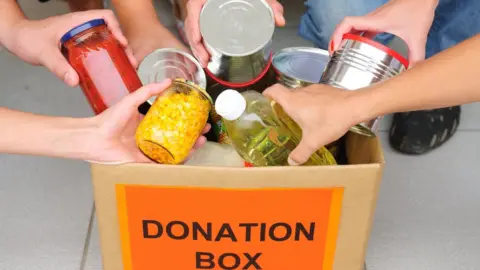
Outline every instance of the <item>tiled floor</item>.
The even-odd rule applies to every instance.
[[[477,166],[480,155],[480,120],[480,104],[463,106],[462,122],[457,135],[441,149],[420,157],[411,157],[397,154],[389,148],[385,132],[381,133],[383,139],[387,163],[370,242],[367,263],[370,270],[449,270],[453,269],[466,270],[480,269],[480,231],[477,227],[480,223],[480,172]],[[59,270],[80,268],[92,206],[92,194],[88,165],[82,162],[39,157],[0,155],[0,269]],[[78,117],[92,115],[80,89],[70,89],[43,68],[29,66],[4,51],[0,52],[0,105],[15,109],[50,115],[60,115]],[[275,33],[275,48],[294,46],[311,46],[309,42],[297,37],[296,32],[301,5],[292,0],[287,3],[285,8],[288,26]],[[27,15],[39,18],[67,11],[63,2],[54,1],[42,5],[30,0],[19,1],[26,9]],[[84,269],[93,270],[101,269],[101,257],[96,226],[91,236]],[[169,13],[164,11],[161,17],[163,22],[170,26],[174,25]],[[382,129],[388,130],[388,117]]]

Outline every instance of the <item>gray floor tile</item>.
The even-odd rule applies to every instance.
[[[86,260],[84,269],[80,269],[83,270],[102,270],[102,261],[100,245],[97,222],[95,216],[93,222],[92,232],[88,248],[87,258]]]
[[[480,262],[478,255],[480,251],[480,232],[477,227],[480,222],[480,170],[476,169],[480,155],[479,132],[459,132],[450,142],[428,155],[416,157],[398,154],[394,152],[384,143],[385,154],[387,163],[379,197],[367,261],[370,270],[416,270],[431,269],[440,270],[463,269],[478,269]],[[386,140],[386,133],[382,133],[383,140]]]
[[[51,270],[77,269],[80,262],[80,257],[85,239],[89,208],[92,200],[88,165],[82,163],[65,160],[7,155],[0,155],[0,269],[23,269],[34,270],[53,269]]]
[[[389,131],[391,124],[393,115],[387,115],[386,116],[385,115],[381,121],[381,124],[379,128],[379,131]]]
[[[54,270],[77,269],[84,241],[89,209],[92,199],[91,187],[88,164],[76,161],[24,156],[0,155],[0,269],[50,269]],[[17,84],[11,87],[24,94],[13,94],[6,91],[0,93],[0,105],[27,111],[53,115],[74,115],[89,114],[84,110],[75,110],[85,106],[82,101],[78,101],[68,109],[68,101],[75,96],[72,89],[63,89],[58,86],[42,93],[42,89],[35,89],[35,83],[31,78],[27,83],[35,94],[30,94],[20,85],[26,81],[16,80]],[[58,97],[64,104],[59,101],[54,102],[51,97]],[[0,61],[0,67],[4,67],[4,61]],[[58,94],[53,91],[67,93],[71,94]],[[0,81],[5,82],[5,78],[1,76]],[[43,77],[44,81],[52,79]],[[5,74],[1,69],[0,74]]]
[[[60,15],[70,11],[69,10],[68,5],[66,1],[61,1],[57,0],[44,3],[40,3],[39,1],[25,0],[18,0],[18,2],[22,8],[26,16],[30,19],[42,19],[46,18],[50,16]]]
[[[85,239],[92,196],[89,168],[86,163],[68,160],[10,155],[0,155],[0,269],[57,270],[78,269]],[[80,89],[67,87],[44,68],[29,66],[4,50],[0,54],[0,81],[2,82],[0,94],[0,106],[35,113],[78,117],[92,115],[91,111]],[[26,13],[38,18],[48,16],[48,4],[38,5],[30,1],[27,5]],[[32,8],[39,7],[38,13],[32,12]],[[21,1],[22,5],[27,1]]]
[[[153,2],[154,6],[157,12],[158,17],[160,21],[166,28],[175,27],[175,19],[173,15],[173,13],[172,6],[168,0],[156,0],[154,1]],[[106,7],[115,11],[111,0],[105,0]]]
[[[313,45],[311,42],[304,39],[297,35],[298,27],[285,26],[287,27],[279,27],[275,30],[272,42],[274,51],[278,51],[284,48],[291,47],[312,47]]]
[[[472,104],[464,105],[460,108],[462,108],[461,120],[460,121],[459,130],[465,130],[474,131],[472,130],[480,131],[480,121],[478,117],[479,115],[480,117],[480,103],[476,103]]]
[[[300,17],[304,14],[305,10],[304,1],[298,0],[279,0],[279,2],[283,5],[284,9],[284,17],[286,21],[286,25],[290,27],[294,27],[298,26],[300,21]]]

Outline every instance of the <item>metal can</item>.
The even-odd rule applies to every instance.
[[[206,69],[206,72],[219,83],[227,85],[232,84],[236,87],[240,87],[245,86],[253,81],[258,80],[266,73],[271,62],[272,54],[271,42],[275,26],[273,12],[268,3],[263,0],[246,0],[242,1],[232,0],[208,0],[204,6],[200,14],[200,31],[203,38],[203,42],[211,57]]]
[[[330,59],[328,51],[316,48],[302,47],[292,47],[290,48],[285,48],[274,55],[273,60],[273,66],[277,75],[277,80],[286,87],[291,88],[304,87],[313,84],[319,83],[324,70]]]
[[[144,85],[157,82],[160,82],[167,78],[174,79],[180,78],[192,82],[205,90],[207,85],[206,76],[199,62],[191,55],[183,51],[171,48],[162,48],[164,49],[159,49],[146,56],[139,66],[138,73],[141,81]],[[148,104],[153,104],[156,98],[155,96],[148,100]]]
[[[103,19],[96,19],[87,22],[76,27],[65,33],[60,40],[61,46],[61,51],[63,55],[78,74],[79,78],[79,83],[89,103],[95,114],[99,114],[108,108],[114,105],[130,93],[135,91],[142,86],[141,82],[134,67],[130,62],[122,46],[109,31],[105,22]]]
[[[142,152],[148,157],[154,161],[164,164],[181,164],[187,157],[191,149],[202,132],[206,124],[213,103],[210,97],[203,89],[189,81],[182,79],[176,79],[172,82],[171,86],[159,95],[137,128],[135,137],[137,145]]]
[[[389,33],[383,33],[375,34],[368,32],[363,32],[359,34],[345,34],[339,48],[333,54],[322,76],[320,82],[332,86],[350,90],[354,90],[359,89],[395,76],[407,69],[409,65],[408,56],[406,57],[392,48],[393,41],[395,40],[397,44],[403,47],[402,49],[408,52],[405,42],[399,38]],[[356,133],[367,136],[374,137],[379,127],[382,117],[378,117],[369,121],[354,126],[350,130]]]

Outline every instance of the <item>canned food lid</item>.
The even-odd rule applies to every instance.
[[[146,57],[144,59],[139,66],[138,70],[138,74],[143,85],[158,82],[160,82],[168,78],[173,79],[181,78],[192,82],[200,87],[200,88],[205,89],[207,84],[206,80],[206,76],[199,62],[194,57],[187,53],[180,50],[169,48],[162,49],[159,49],[150,54]],[[156,97],[152,97],[149,101],[152,104]]]
[[[179,78],[172,80],[172,84],[175,83],[181,83],[186,84],[191,87],[194,88],[205,96],[212,105],[213,105],[213,101],[211,97],[204,88],[203,88],[191,81],[180,78]]]
[[[285,77],[303,82],[312,83],[319,83],[320,80],[326,66],[330,58],[328,51],[316,48],[300,47],[295,47],[291,48],[287,48],[280,51],[273,57],[273,64],[275,69],[281,77],[285,76]]]
[[[252,54],[259,51],[269,43],[273,35],[275,26],[274,21],[273,12],[268,4],[263,0],[208,0],[202,9],[200,16],[200,31],[207,46],[227,56],[244,56]]]
[[[82,24],[73,28],[63,35],[60,41],[62,45],[63,44],[72,38],[76,35],[84,31],[94,27],[102,25],[106,25],[104,19],[95,19],[90,21],[89,21]]]
[[[350,33],[344,34],[343,39],[348,39],[363,42],[379,49],[398,60],[399,62],[407,68],[409,67],[409,62],[408,58],[401,55],[400,53],[384,44],[381,43],[379,39],[371,38],[373,37],[377,37],[381,35],[382,34],[388,34],[393,36],[397,38],[402,41],[400,38],[392,34],[386,33],[376,34],[372,34],[364,32],[361,34],[354,34]],[[388,39],[389,41],[392,39]]]

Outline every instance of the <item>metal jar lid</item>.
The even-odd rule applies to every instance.
[[[172,85],[183,85],[198,92],[206,98],[212,106],[213,109],[213,101],[211,97],[206,90],[206,89],[201,87],[193,82],[189,80],[186,80],[182,78],[175,78],[177,79],[172,79]],[[154,98],[152,98],[138,106],[138,112],[144,115],[146,115],[149,110],[156,99],[156,95]]]
[[[330,58],[328,51],[316,48],[302,47],[293,47],[281,50],[273,57],[273,65],[279,77],[279,81],[288,87],[293,88],[305,86],[312,84],[319,83],[324,70]]]
[[[205,45],[212,50],[218,51],[220,54],[230,56],[245,56],[250,55],[261,50],[270,42],[275,28],[273,12],[268,3],[263,0],[208,0],[201,11],[200,18],[200,29]]]
[[[162,49],[159,49],[148,55],[141,63],[138,69],[138,74],[143,85],[162,81],[167,78],[174,79],[178,78],[193,82],[201,88],[205,89],[207,84],[206,80],[206,76],[201,66],[195,58],[189,54],[180,50],[169,48]],[[156,97],[153,97],[147,101],[152,105]]]

